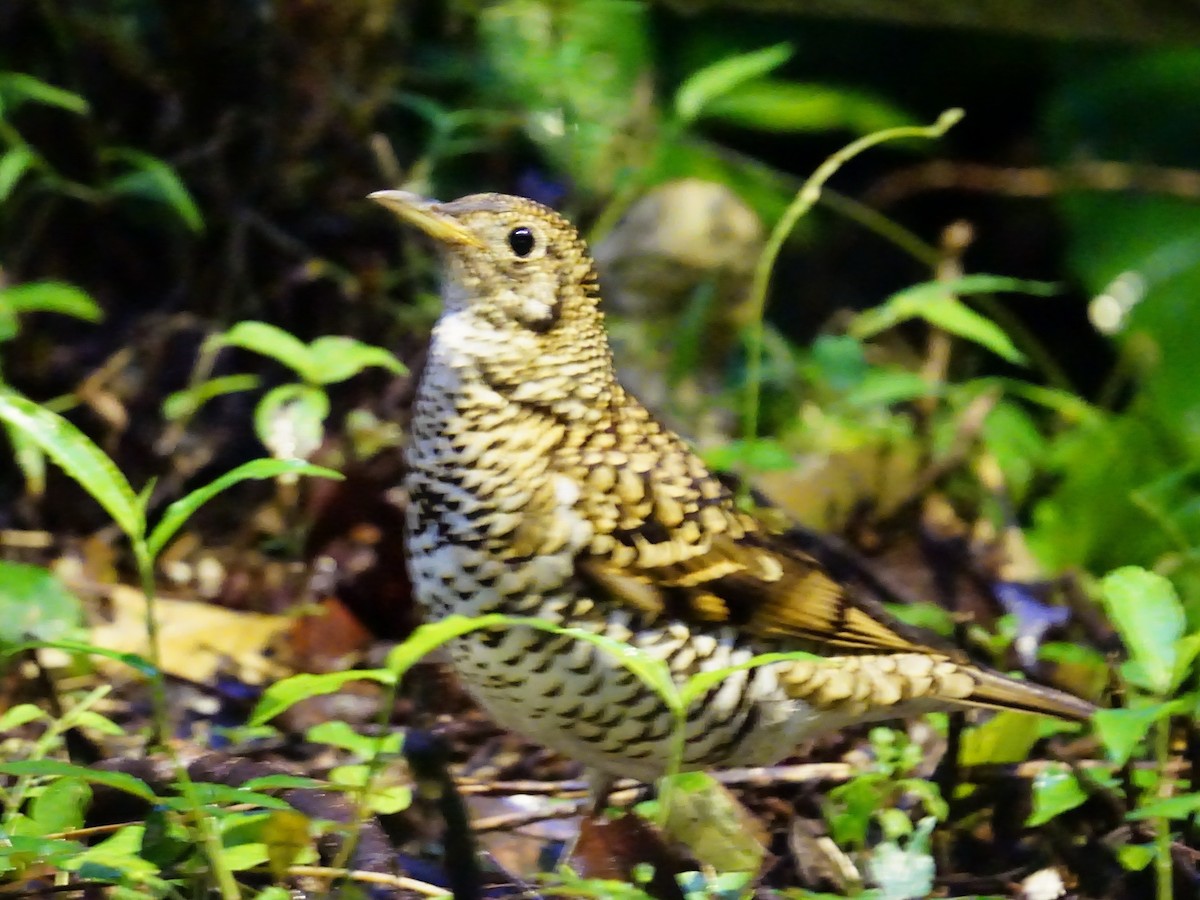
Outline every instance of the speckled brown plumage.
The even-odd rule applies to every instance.
[[[609,636],[662,659],[680,684],[693,674],[742,665],[759,653],[800,651],[815,655],[734,671],[689,709],[684,757],[687,767],[769,764],[786,755],[800,739],[850,723],[954,706],[1011,708],[1085,720],[1093,708],[1075,697],[985,670],[894,621],[874,605],[850,596],[815,560],[776,537],[745,512],[681,439],[661,426],[614,378],[591,258],[574,228],[558,214],[527,199],[484,193],[441,204],[391,190],[371,196],[436,239],[443,268],[443,303],[415,404],[408,458],[410,568],[417,596],[432,617],[495,611],[538,617]],[[672,718],[660,696],[604,651],[589,642],[523,627],[474,633],[451,647],[457,671],[499,722],[578,759],[608,776],[658,777],[667,764]]]

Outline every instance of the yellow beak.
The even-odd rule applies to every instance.
[[[484,244],[458,220],[440,211],[438,203],[410,192],[395,190],[381,190],[369,194],[367,198],[377,202],[389,209],[407,223],[414,226],[438,241],[481,248]]]

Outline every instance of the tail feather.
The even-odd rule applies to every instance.
[[[1026,681],[1015,679],[986,669],[974,669],[970,672],[976,684],[967,701],[971,705],[1041,714],[1073,721],[1088,722],[1097,709],[1092,703],[1062,691]]]
[[[889,710],[966,706],[1030,712],[1076,721],[1088,721],[1096,709],[1091,703],[1066,693],[938,655],[914,652],[906,653],[843,656],[792,662],[781,677],[789,695],[822,710],[875,718],[886,715]]]

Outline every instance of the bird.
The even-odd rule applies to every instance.
[[[447,646],[454,671],[498,724],[582,763],[590,779],[597,807],[619,777],[650,783],[671,771],[775,764],[806,739],[858,723],[966,707],[1024,711],[1078,721],[1090,720],[1095,706],[1071,694],[1005,675],[970,660],[962,651],[897,621],[873,598],[860,596],[745,506],[677,434],[661,425],[617,380],[605,329],[600,285],[586,244],[566,217],[530,199],[484,192],[444,203],[398,189],[368,195],[433,241],[439,260],[442,306],[416,390],[405,454],[407,561],[415,596],[430,620],[493,613],[550,621],[573,634],[516,625],[469,632]],[[682,713],[620,657],[629,651],[653,658],[679,687],[702,673],[721,673]],[[583,632],[604,637],[596,642],[575,636]]]

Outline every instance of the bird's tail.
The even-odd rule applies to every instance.
[[[1085,722],[1090,720],[1096,709],[1092,703],[1062,691],[1025,681],[1012,678],[990,670],[973,668],[969,671],[974,682],[974,687],[966,702],[971,705],[1049,715],[1068,720]]]
[[[1013,710],[1048,715],[1075,721],[1088,721],[1096,709],[1091,703],[1061,691],[1024,681],[953,659],[922,652],[854,655],[791,662],[781,676],[787,691],[793,697],[825,711],[875,718],[885,717],[889,710],[927,709],[940,707],[969,706]]]

